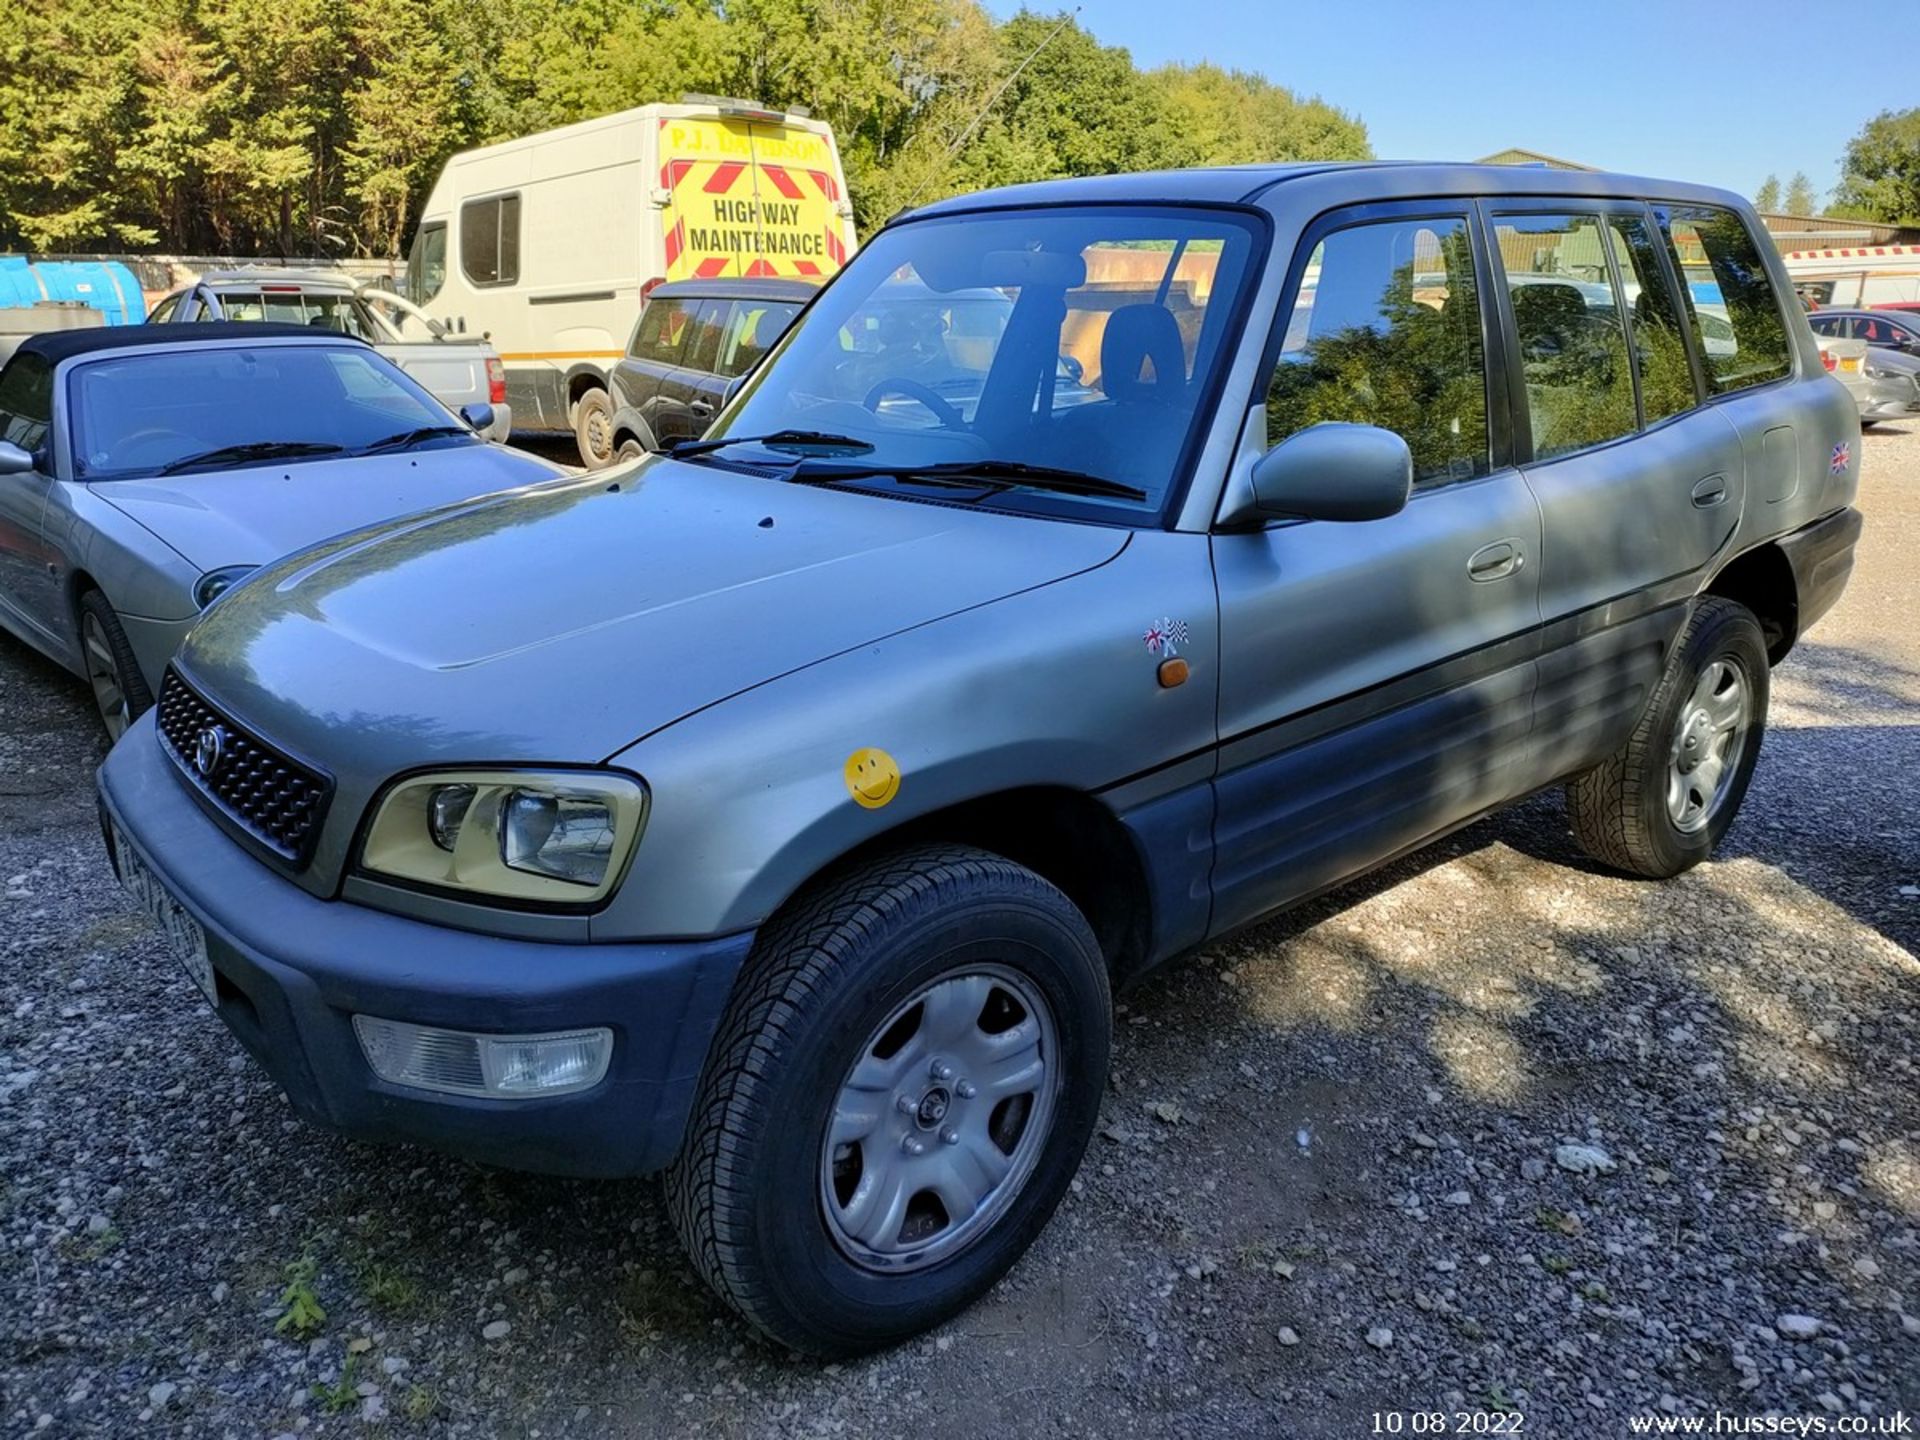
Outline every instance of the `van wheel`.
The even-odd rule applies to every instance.
[[[110,742],[117,742],[133,722],[152,704],[152,697],[127,638],[109,601],[100,590],[87,590],[79,601],[79,627],[86,675]]]
[[[1710,596],[1698,600],[1669,657],[1667,669],[1629,740],[1615,755],[1569,782],[1566,789],[1568,812],[1576,838],[1591,856],[1619,870],[1655,878],[1672,877],[1708,858],[1730,825],[1747,790],[1762,743],[1769,696],[1769,669],[1764,633],[1752,612],[1730,600]]]
[[[613,463],[615,456],[614,436],[612,427],[613,409],[609,395],[604,389],[596,387],[586,391],[575,404],[574,427],[577,446],[583,465],[590,470],[602,469]]]
[[[694,1265],[719,1296],[776,1343],[817,1356],[850,1356],[896,1343],[952,1316],[994,1284],[1024,1252],[1049,1219],[1085,1152],[1105,1089],[1112,1027],[1106,964],[1085,918],[1059,890],[1027,869],[983,850],[922,845],[844,872],[764,929],[711,1051],[682,1152],[665,1176],[669,1212]]]

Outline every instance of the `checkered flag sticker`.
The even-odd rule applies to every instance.
[[[1146,627],[1143,638],[1149,652],[1165,658],[1173,658],[1189,641],[1189,629],[1186,622],[1164,617]]]

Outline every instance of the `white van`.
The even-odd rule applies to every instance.
[[[853,222],[834,136],[824,122],[743,102],[688,95],[683,103],[645,106],[454,155],[448,160],[423,211],[409,257],[408,295],[454,333],[484,333],[502,354],[516,430],[576,434],[584,456],[599,458],[612,445],[607,377],[624,351],[646,293],[666,280],[777,276],[823,278],[839,270],[855,246]]]
[[[1788,274],[1797,293],[1820,308],[1869,308],[1880,305],[1920,303],[1920,245],[1895,244],[1787,252],[1783,257]]]

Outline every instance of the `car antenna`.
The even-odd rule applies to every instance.
[[[943,162],[951,158],[964,144],[999,100],[1024,71],[1054,39],[1074,22],[1082,7],[1075,5],[1033,49],[1008,76],[949,144],[939,159]],[[934,176],[930,173],[899,213],[910,211],[933,182]]]

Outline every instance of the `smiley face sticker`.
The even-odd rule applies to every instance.
[[[878,809],[888,804],[898,795],[901,785],[901,774],[895,759],[883,749],[868,747],[855,750],[844,763],[844,781],[855,803],[866,809]]]

